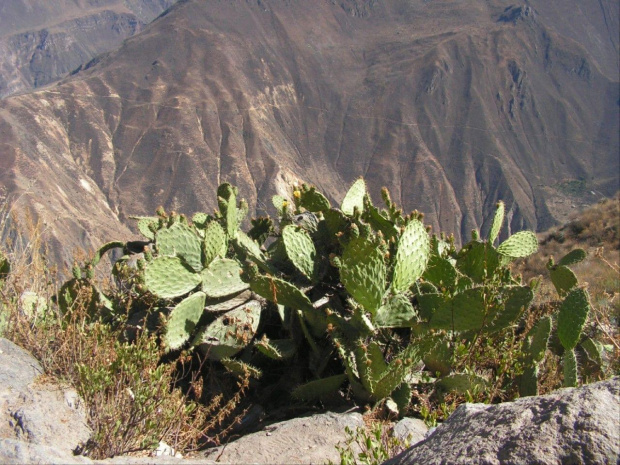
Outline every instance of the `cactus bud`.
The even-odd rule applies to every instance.
[[[471,232],[471,237],[473,241],[475,241],[479,240],[479,232],[477,230],[473,229]]]
[[[77,263],[74,263],[72,270],[73,277],[76,279],[81,279],[82,275],[81,274],[81,270]]]
[[[164,218],[166,217],[166,214],[164,209],[163,206],[159,206],[156,210],[156,214],[161,217]]]
[[[293,193],[293,195],[296,199],[300,199],[301,197],[301,192],[299,190],[295,190]]]

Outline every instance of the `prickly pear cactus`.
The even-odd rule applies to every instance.
[[[412,220],[407,225],[399,240],[394,269],[392,284],[392,288],[395,293],[403,292],[409,289],[413,284],[423,273],[430,257],[430,238],[422,222],[418,220]]]
[[[312,281],[316,273],[316,250],[313,241],[305,230],[293,225],[287,225],[282,230],[282,237],[287,256],[297,269],[307,278]]]
[[[220,360],[226,357],[232,357],[249,344],[254,337],[259,323],[261,311],[261,304],[257,301],[252,300],[241,306],[224,314],[200,331],[193,341],[192,345],[198,347],[210,360]]]
[[[381,304],[386,285],[386,268],[383,255],[378,248],[376,242],[367,238],[359,237],[349,242],[344,250],[339,271],[342,282],[347,290],[359,304],[363,306],[365,310],[373,314],[377,311]]]
[[[491,244],[493,244],[499,235],[504,219],[505,211],[505,207],[504,202],[500,201],[497,204],[495,214],[491,228],[489,232],[488,241]]]
[[[164,334],[163,339],[164,343],[169,350],[173,350],[181,348],[190,338],[204,310],[206,295],[202,292],[196,292],[183,300],[173,309],[164,326]]]
[[[249,285],[241,280],[242,270],[237,261],[230,259],[215,259],[209,266],[202,271],[200,275],[202,283],[202,289],[208,297],[216,298],[229,296],[240,292],[249,288]]]
[[[155,258],[146,265],[144,279],[146,288],[152,293],[161,298],[170,299],[178,297],[188,293],[197,287],[202,281],[200,274],[195,272],[178,257],[160,256]]]
[[[498,253],[510,258],[519,258],[526,257],[535,253],[538,249],[538,241],[535,234],[530,231],[521,231],[512,235],[497,248]]]
[[[566,265],[555,265],[550,268],[550,278],[555,287],[557,292],[560,297],[564,297],[574,288],[578,285],[578,280],[575,274]]]
[[[557,330],[558,336],[562,345],[567,351],[575,348],[579,340],[590,309],[589,297],[586,289],[573,289],[570,293],[569,293],[561,304],[557,318]]]
[[[200,240],[195,232],[186,224],[179,222],[167,228],[159,230],[155,235],[155,242],[159,256],[176,256],[182,258],[194,271],[198,272],[202,270],[202,253]]]
[[[228,247],[228,245],[225,231],[219,223],[215,221],[212,221],[206,225],[204,229],[203,249],[204,255],[204,265],[207,266],[216,258],[225,258]]]
[[[341,207],[342,212],[348,215],[353,215],[355,208],[362,212],[364,207],[364,197],[366,194],[366,185],[363,179],[359,178],[361,179],[356,180],[352,186],[351,186],[342,202]]]

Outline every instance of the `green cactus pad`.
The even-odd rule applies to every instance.
[[[471,242],[461,250],[457,259],[456,266],[461,273],[472,280],[478,283],[483,283],[487,276],[492,276],[499,265],[499,258],[497,253],[491,244],[479,242]]]
[[[505,211],[505,207],[504,202],[500,201],[496,205],[496,210],[491,228],[489,233],[488,240],[489,244],[493,244],[497,238],[501,229],[504,219]]]
[[[160,256],[147,263],[145,270],[145,287],[152,293],[161,298],[172,299],[183,295],[189,292],[198,286],[202,281],[200,274],[196,273],[178,257]]]
[[[399,240],[393,277],[392,288],[395,293],[406,291],[424,272],[430,256],[430,238],[422,222],[418,220],[412,220],[407,225]]]
[[[297,351],[297,346],[294,340],[289,339],[269,340],[265,335],[261,340],[255,343],[255,347],[264,355],[273,360],[284,360],[289,359],[295,355]]]
[[[589,296],[585,289],[575,288],[565,298],[560,307],[557,318],[557,331],[560,342],[566,351],[571,350],[576,346],[580,339],[582,330],[587,318],[590,308]]]
[[[503,301],[503,305],[499,310],[490,324],[486,329],[487,332],[491,332],[500,331],[507,328],[516,322],[519,317],[530,305],[534,297],[534,293],[529,286],[508,286],[501,288]]]
[[[373,397],[377,400],[383,399],[389,397],[392,392],[402,384],[405,380],[412,367],[420,361],[423,355],[418,345],[414,344],[409,344],[401,353],[394,357],[382,374],[381,377],[374,386],[374,390]]]
[[[307,278],[312,281],[315,276],[315,270],[316,250],[313,242],[308,233],[304,230],[293,225],[287,225],[282,230],[282,237],[287,256],[297,269]]]
[[[350,241],[345,248],[341,259],[340,278],[346,289],[361,306],[367,311],[374,314],[381,304],[386,284],[386,268],[382,254],[374,242],[364,238],[359,237]]]
[[[352,215],[356,206],[362,213],[364,206],[364,197],[366,194],[366,185],[363,179],[359,178],[361,179],[356,180],[350,188],[344,198],[341,205],[341,209],[344,214],[348,215]]]
[[[441,307],[445,305],[447,301],[446,297],[442,294],[438,293],[431,293],[427,294],[421,294],[417,296],[419,314],[422,319],[426,321],[430,321],[434,313]]]
[[[264,269],[269,269],[264,255],[260,247],[257,243],[241,230],[239,230],[236,239],[232,242],[235,249],[241,260],[248,258],[260,266]]]
[[[454,392],[462,394],[470,393],[476,390],[480,390],[485,389],[487,385],[487,381],[481,376],[463,373],[456,373],[444,377],[437,381],[436,385],[441,389],[447,392]]]
[[[586,250],[579,248],[573,250],[564,256],[557,264],[559,266],[568,266],[576,264],[582,262],[587,256]]]
[[[559,296],[562,297],[566,296],[570,291],[578,285],[578,280],[575,274],[566,266],[553,266],[549,272],[551,281],[554,285]]]
[[[249,285],[241,280],[241,268],[236,260],[226,259],[215,259],[210,265],[201,272],[202,284],[202,289],[208,297],[215,298],[228,296],[242,291],[248,289]]]
[[[381,231],[385,239],[388,240],[392,238],[397,238],[399,233],[398,228],[375,207],[371,204],[368,196],[365,197],[364,216],[364,220],[368,222],[376,231]]]
[[[294,399],[305,401],[313,401],[318,400],[338,390],[347,378],[346,374],[340,374],[312,381],[299,386],[294,389],[291,394]]]
[[[206,295],[202,292],[196,292],[183,300],[172,310],[165,324],[163,340],[168,350],[175,350],[181,348],[184,343],[188,341],[203,313]]]
[[[524,350],[530,362],[534,364],[538,364],[544,359],[552,327],[552,322],[550,316],[545,316],[538,321],[529,331],[524,342]]]
[[[215,258],[224,258],[226,255],[228,247],[226,233],[220,224],[216,221],[212,221],[206,225],[204,232],[203,248],[204,256],[204,266],[208,266]]]
[[[537,364],[535,365],[529,365],[524,368],[524,371],[519,380],[519,395],[522,397],[531,396],[535,396],[539,395],[538,384],[538,377],[539,369]]]
[[[200,240],[196,233],[187,225],[178,221],[168,228],[159,230],[155,235],[155,240],[158,252],[160,256],[177,256],[182,258],[194,271],[198,272],[203,269],[202,262],[202,253]]]
[[[234,355],[251,342],[257,330],[261,313],[261,305],[258,301],[252,300],[242,306],[230,311],[219,317],[206,327],[199,332],[192,344],[197,347],[212,360],[220,360],[226,357],[230,357]]]
[[[419,322],[418,315],[408,298],[402,294],[397,294],[390,297],[385,304],[378,309],[374,321],[375,326],[380,327],[402,328],[406,327],[410,327]]]
[[[328,211],[331,207],[330,203],[324,195],[317,191],[315,187],[302,186],[302,188],[300,191],[300,206],[304,208],[308,211],[313,212]]]
[[[262,371],[259,369],[243,361],[229,358],[224,358],[219,361],[226,369],[228,371],[242,378],[248,375],[255,379],[260,379],[262,375]]]
[[[137,227],[141,234],[146,238],[150,240],[155,240],[155,233],[154,231],[157,227],[159,223],[159,217],[132,217],[130,218],[138,220]]]
[[[447,340],[439,339],[435,343],[431,350],[427,351],[425,356],[422,358],[426,369],[434,375],[438,373],[441,376],[446,376],[452,371],[452,351]]]
[[[192,219],[192,224],[193,224],[198,228],[203,229],[207,226],[209,222],[213,221],[213,217],[203,212],[197,212],[193,214]]]
[[[375,392],[374,386],[381,378],[388,368],[388,366],[384,359],[382,351],[378,343],[374,341],[366,346],[359,341],[355,345],[354,353],[357,367],[357,371],[362,385],[371,395]]]
[[[218,205],[223,218],[225,219],[227,237],[232,239],[236,236],[239,226],[239,213],[237,207],[237,190],[228,183],[224,183],[218,187],[217,193],[218,199]]]
[[[295,286],[281,279],[268,276],[257,276],[249,282],[251,290],[257,294],[275,303],[304,311],[314,311],[312,304],[306,295]]]
[[[423,279],[433,284],[439,288],[451,288],[455,286],[458,275],[457,270],[449,260],[433,254],[430,258],[427,266],[422,276]]]
[[[530,231],[521,231],[512,235],[497,248],[497,251],[502,255],[512,258],[519,258],[526,257],[535,253],[538,249],[538,241],[536,235]]]
[[[280,213],[284,212],[287,208],[288,202],[285,198],[279,195],[274,195],[272,198],[272,203],[278,212]]]
[[[588,337],[583,340],[580,344],[582,348],[585,352],[588,358],[599,367],[603,366],[603,361],[602,357],[603,349],[602,345],[598,342]]]
[[[564,380],[563,387],[577,387],[578,383],[578,366],[575,351],[572,349],[566,350],[562,358]]]
[[[437,309],[431,317],[430,324],[432,328],[459,331],[477,330],[481,328],[484,322],[485,316],[485,309],[484,288],[472,288],[457,294],[443,305]]]

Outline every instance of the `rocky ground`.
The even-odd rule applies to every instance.
[[[340,413],[329,412],[268,425],[263,430],[243,437],[227,445],[205,451],[199,457],[187,458],[175,457],[163,446],[150,457],[119,457],[98,461],[72,454],[75,448],[91,434],[79,399],[73,390],[48,381],[39,363],[28,353],[6,339],[0,339],[0,464],[42,463],[59,464],[181,464],[185,465],[222,463],[289,464],[313,464],[340,460],[334,446],[345,439],[345,426],[353,428],[364,424],[361,414],[356,412]],[[507,464],[529,463],[614,464],[620,462],[620,377],[575,389],[563,389],[546,396],[524,398],[513,402],[498,405],[464,404],[443,424],[429,434],[420,420],[406,418],[396,425],[395,434],[404,437],[410,435],[414,446],[386,463],[393,465],[411,465],[420,463]]]

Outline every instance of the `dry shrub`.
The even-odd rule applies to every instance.
[[[52,298],[60,285],[55,271],[47,266],[43,237],[45,230],[26,216],[27,224],[19,224],[5,198],[0,204],[0,229],[5,239],[0,255],[10,261],[10,273],[0,276],[0,335],[20,345],[40,361],[47,375],[75,388],[85,403],[89,423],[94,435],[77,452],[97,459],[154,450],[161,440],[180,452],[194,451],[205,444],[218,444],[238,419],[238,406],[249,385],[249,372],[237,379],[226,393],[214,396],[205,404],[200,403],[203,374],[195,373],[187,384],[184,392],[175,387],[178,375],[174,363],[160,363],[164,354],[155,337],[145,331],[139,332],[131,343],[123,339],[122,325],[115,327],[89,317],[87,309],[88,295],[79,294],[71,308],[62,315]]]

